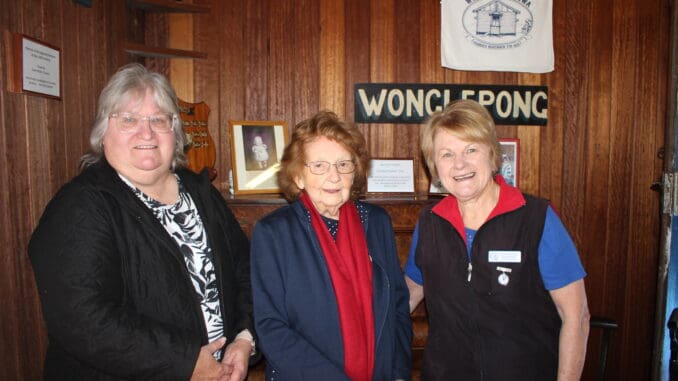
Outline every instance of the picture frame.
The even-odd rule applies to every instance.
[[[516,138],[503,138],[499,140],[501,148],[501,162],[499,172],[504,178],[507,184],[515,187],[519,187],[520,159],[520,141]]]
[[[410,194],[414,194],[414,160],[406,158],[375,158],[370,161],[370,168],[367,179],[367,194],[387,193]]]
[[[233,191],[234,195],[243,194],[253,194],[280,193],[277,183],[276,175],[280,168],[280,163],[287,140],[288,130],[287,123],[283,121],[263,121],[229,120],[228,124],[232,163]]]
[[[8,91],[40,96],[57,100],[61,100],[61,52],[59,48],[39,40],[22,34],[5,31],[5,41],[11,52],[11,56],[8,67]]]

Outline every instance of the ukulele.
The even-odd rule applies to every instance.
[[[215,180],[217,173],[215,168],[216,158],[216,151],[213,139],[210,135],[207,122],[210,109],[204,102],[196,103],[189,103],[179,99],[178,102],[182,124],[182,128],[186,138],[184,149],[188,162],[187,167],[197,173],[206,168],[208,168],[210,180]]]

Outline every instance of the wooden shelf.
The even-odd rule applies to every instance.
[[[404,204],[424,204],[438,200],[443,197],[439,195],[404,195],[368,194],[359,198],[359,200],[379,205],[382,204],[391,204],[395,205]],[[285,205],[288,203],[281,194],[256,194],[232,195],[225,189],[221,189],[221,192],[228,204],[239,205]]]
[[[128,6],[133,9],[136,9],[148,12],[177,13],[205,13],[209,12],[210,8],[209,6],[169,0],[128,0]]]
[[[207,59],[207,53],[195,51],[175,49],[170,48],[147,46],[147,45],[131,42],[126,42],[124,47],[125,51],[131,54],[144,57],[163,58],[175,58],[198,59]]]

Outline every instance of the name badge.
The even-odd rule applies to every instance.
[[[511,251],[495,250],[491,250],[488,254],[490,263],[521,263],[521,251]]]

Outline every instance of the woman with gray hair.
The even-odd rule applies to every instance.
[[[90,151],[81,158],[81,173],[61,188],[46,208],[29,244],[29,252],[50,340],[44,370],[44,379],[83,380],[243,380],[254,351],[253,327],[247,239],[219,191],[212,186],[206,171],[198,175],[184,168],[183,135],[175,93],[165,77],[133,63],[120,69],[110,80],[100,95],[97,114],[90,136]]]

